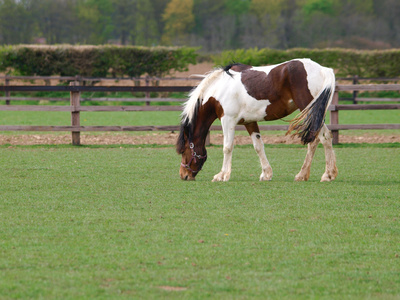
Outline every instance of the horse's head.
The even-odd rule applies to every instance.
[[[207,158],[207,152],[203,142],[200,142],[200,140],[194,140],[190,137],[192,137],[191,131],[189,126],[182,125],[177,143],[177,152],[182,155],[182,157],[179,174],[182,180],[194,180],[199,171],[201,170]]]
[[[196,176],[203,166],[207,158],[207,152],[205,147],[207,134],[212,123],[217,118],[216,107],[217,105],[220,109],[222,115],[223,111],[218,102],[213,98],[209,98],[207,102],[203,105],[199,97],[199,93],[198,88],[202,89],[203,80],[199,87],[194,90],[191,95],[189,100],[185,104],[181,122],[180,133],[177,141],[176,148],[177,152],[182,155],[180,170],[180,177],[184,180],[194,180]]]
[[[188,143],[188,147],[186,147],[182,153],[182,159],[180,169],[180,176],[182,180],[194,180],[195,177],[202,168],[207,158],[206,150],[204,146],[203,149],[201,149],[195,147],[194,143]]]

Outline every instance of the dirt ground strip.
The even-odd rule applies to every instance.
[[[143,135],[119,134],[115,134],[103,133],[94,135],[81,133],[81,144],[86,145],[111,145],[115,144],[142,145],[148,144],[167,145],[174,145],[178,137],[178,133],[151,133]],[[25,134],[21,135],[0,135],[0,145],[48,145],[71,144],[71,134]],[[400,135],[373,135],[366,134],[359,136],[354,136],[340,135],[339,139],[340,143],[400,143]],[[262,137],[265,144],[300,144],[299,139],[289,136],[267,135]],[[252,144],[251,137],[239,135],[235,137],[235,144],[238,145]],[[217,145],[223,145],[223,135],[218,133],[211,133],[211,143]]]

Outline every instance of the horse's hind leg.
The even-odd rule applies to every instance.
[[[333,150],[332,143],[332,136],[330,131],[325,124],[324,124],[317,137],[313,142],[308,144],[308,149],[306,157],[303,165],[300,172],[296,175],[295,180],[298,181],[307,181],[309,178],[311,165],[315,151],[320,141],[323,145],[325,150],[326,168],[325,172],[321,178],[321,182],[326,181],[331,181],[335,179],[338,173],[338,170],[336,166],[336,159],[335,154]]]
[[[317,147],[319,143],[319,139],[317,137],[313,142],[308,144],[308,149],[305,160],[302,167],[300,171],[295,177],[295,181],[306,181],[309,179],[311,166],[312,161]]]
[[[265,153],[264,144],[261,138],[261,137],[258,125],[255,121],[254,123],[246,124],[245,126],[248,132],[252,139],[254,148],[257,153],[259,157],[262,169],[262,172],[260,176],[260,181],[268,181],[272,179],[273,172]]]
[[[338,174],[338,170],[336,164],[336,157],[333,149],[332,142],[332,136],[331,132],[327,127],[324,123],[324,125],[319,134],[319,138],[324,147],[325,151],[326,167],[325,173],[323,175],[321,179],[321,182],[326,181],[331,181],[335,179]]]

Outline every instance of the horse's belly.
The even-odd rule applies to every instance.
[[[243,104],[241,109],[239,119],[244,121],[244,123],[246,123],[264,120],[266,116],[266,111],[268,106],[271,105],[270,101],[266,100],[256,100],[258,101],[254,101],[248,102]]]

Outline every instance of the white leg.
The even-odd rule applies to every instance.
[[[318,136],[313,142],[308,144],[308,150],[302,167],[300,171],[295,177],[295,181],[306,181],[309,179],[310,173],[311,164],[315,153],[315,151],[319,143],[319,141]]]
[[[224,138],[224,144],[223,148],[224,158],[222,168],[220,172],[214,176],[212,182],[221,181],[229,181],[231,173],[232,155],[233,150],[234,138],[235,126],[236,122],[229,118],[224,117],[220,119],[223,128]]]
[[[268,181],[272,179],[273,172],[265,153],[264,144],[259,133],[254,131],[251,135],[251,136],[253,143],[254,148],[259,157],[262,169],[262,172],[260,176],[260,181]]]
[[[336,158],[332,145],[332,136],[331,132],[327,127],[325,123],[319,134],[319,138],[324,147],[325,151],[326,167],[325,172],[321,178],[321,182],[326,181],[331,181],[335,179],[338,174],[338,170],[336,164]]]

